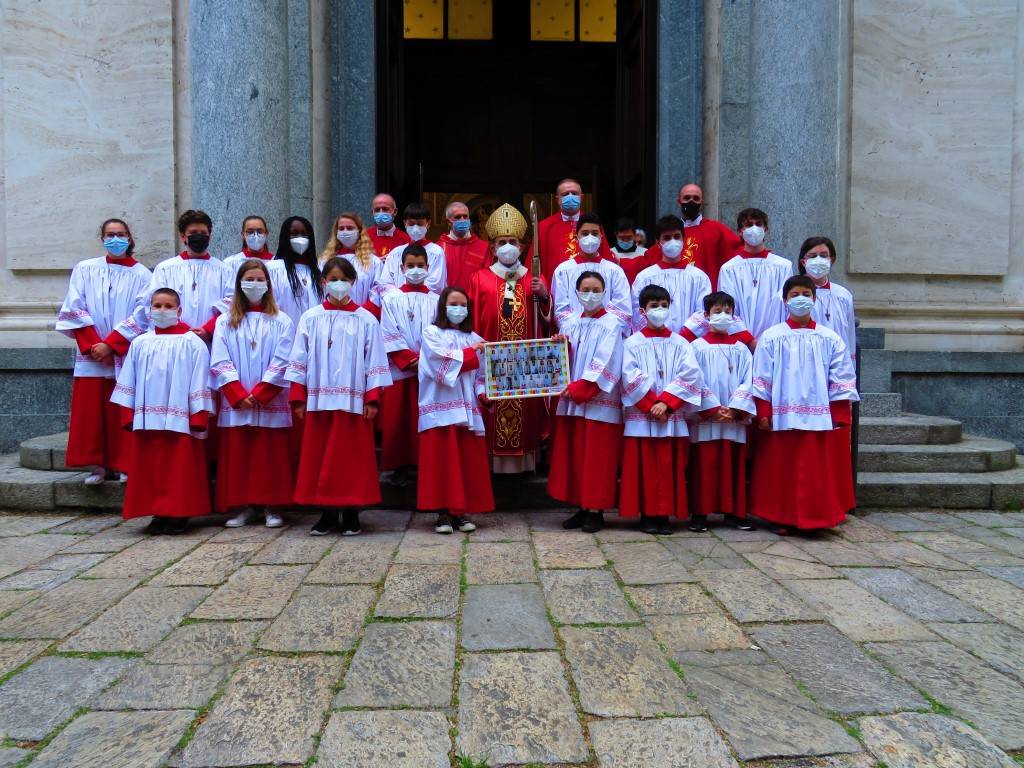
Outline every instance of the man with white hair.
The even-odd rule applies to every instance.
[[[449,227],[449,231],[441,235],[437,242],[444,252],[448,285],[468,288],[473,274],[480,269],[489,266],[492,261],[487,242],[476,235],[472,230],[469,208],[464,202],[452,201],[445,207],[445,217]]]
[[[410,238],[405,232],[397,228],[395,222],[398,210],[395,198],[388,193],[380,192],[372,199],[371,212],[375,226],[366,228],[376,253],[381,260],[385,260],[389,252],[395,248],[410,243]]]

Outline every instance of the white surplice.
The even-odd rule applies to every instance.
[[[843,339],[852,357],[856,355],[856,325],[853,295],[848,289],[834,282],[828,282],[825,287],[817,287],[815,304],[811,315],[815,322],[832,330]]]
[[[237,277],[238,269],[244,262],[250,258],[261,261],[269,268],[273,260],[272,258],[264,259],[255,256],[249,257],[243,250],[225,258],[223,262],[229,269],[231,275],[232,285]]]
[[[296,264],[295,269],[298,285],[297,290],[293,290],[288,278],[285,261],[275,259],[267,264],[274,296],[279,308],[291,319],[294,328],[298,327],[299,320],[304,313],[310,309],[321,304],[322,300],[316,293],[315,279],[311,277],[309,268],[303,264]]]
[[[377,279],[377,289],[371,293],[371,301],[379,306],[381,295],[389,290],[400,288],[406,282],[402,267],[402,258],[408,243],[391,249],[384,261]],[[447,285],[447,278],[446,259],[443,249],[435,243],[429,242],[422,243],[427,253],[427,275],[424,283],[429,290],[439,294]]]
[[[684,268],[674,267],[666,267],[661,264],[656,264],[642,270],[634,281],[632,289],[632,327],[637,332],[646,326],[646,319],[640,312],[639,296],[642,290],[649,285],[658,285],[665,288],[671,296],[668,319],[665,325],[676,334],[681,332],[687,319],[695,312],[699,311],[703,312],[703,300],[711,291],[711,282],[706,273],[692,264]]]
[[[790,261],[770,251],[765,257],[755,257],[735,256],[722,266],[718,278],[718,290],[728,293],[735,299],[735,314],[742,318],[747,328],[754,337],[758,338],[769,328],[785,319],[786,313],[782,292],[785,282],[793,273],[793,267]]]
[[[599,317],[587,317],[579,313],[573,313],[565,318],[560,331],[569,341],[570,372],[569,381],[585,380],[596,384],[600,391],[588,401],[578,405],[570,396],[559,397],[557,405],[557,416],[577,416],[612,424],[622,424],[622,405],[619,385],[622,372],[623,343],[621,321],[613,314],[607,312]]]
[[[364,267],[355,253],[343,253],[338,256],[348,261],[355,267],[357,278],[351,289],[350,298],[357,303],[363,305],[373,296],[384,266],[383,262],[372,253],[370,255],[370,264],[368,268]]]
[[[249,394],[260,381],[282,388],[267,404],[257,404],[255,408],[239,409],[232,408],[226,397],[222,399],[217,425],[224,427],[248,426],[278,428],[291,427],[291,415],[288,400],[288,383],[285,378],[294,336],[294,325],[283,311],[271,316],[262,312],[249,311],[238,326],[232,329],[227,314],[217,318],[211,349],[211,374],[214,386],[219,389],[236,380]]]
[[[592,271],[601,274],[605,283],[604,307],[607,312],[615,316],[620,324],[620,332],[627,336],[631,326],[632,313],[629,283],[622,268],[612,260],[604,259],[594,261],[570,259],[559,264],[553,273],[551,289],[553,312],[559,326],[573,314],[582,312],[583,308],[577,296],[576,283],[580,274],[587,271]]]
[[[464,350],[483,340],[474,332],[467,333],[453,328],[442,329],[431,323],[424,328],[419,362],[417,366],[419,399],[418,431],[422,432],[428,429],[445,426],[464,426],[480,437],[486,433],[478,398],[484,391],[483,358],[474,370],[463,371]]]
[[[420,354],[423,335],[426,328],[434,322],[439,298],[437,294],[432,292],[394,290],[382,295],[381,314],[380,322],[386,353],[408,350],[416,354]],[[389,360],[392,381],[396,381],[417,376],[415,368],[402,371]]]
[[[689,436],[687,416],[701,410],[716,407],[718,402],[709,398],[710,393],[704,388],[702,375],[689,343],[676,333],[666,336],[647,336],[638,331],[625,341],[622,359],[622,404],[626,406],[624,435],[630,437],[675,438]],[[649,393],[658,398],[664,391],[683,401],[683,406],[670,412],[666,422],[662,423],[636,406]]]
[[[751,389],[753,357],[746,345],[738,341],[730,343],[709,343],[704,337],[692,342],[691,347],[702,373],[705,387],[710,390],[721,405],[741,411],[751,417],[756,415]],[[699,421],[691,425],[691,437],[694,442],[703,442],[723,439],[746,444],[747,423],[751,420],[747,417],[743,423]]]

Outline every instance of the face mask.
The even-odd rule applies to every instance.
[[[733,318],[730,313],[722,312],[710,314],[709,323],[712,329],[719,333],[723,333],[727,332],[733,322]]]
[[[666,259],[670,261],[675,261],[679,259],[683,250],[683,240],[672,239],[674,240],[665,241],[661,242],[661,250]]]
[[[804,264],[806,272],[814,278],[821,278],[829,275],[831,267],[831,259],[827,256],[814,256],[806,258]]]
[[[460,305],[446,305],[446,312],[448,320],[455,325],[459,325],[468,317],[468,307]]]
[[[506,267],[510,267],[517,263],[519,259],[520,251],[518,246],[507,242],[496,249],[496,255],[499,262]]]
[[[646,310],[645,314],[648,324],[652,327],[658,329],[664,327],[669,315],[669,307],[656,307]]]
[[[591,255],[597,252],[600,246],[601,238],[596,235],[587,235],[579,238],[580,249],[586,254]]]
[[[581,197],[572,192],[561,196],[561,205],[562,211],[571,215],[578,211],[581,206]]]
[[[243,280],[241,283],[241,289],[243,293],[250,302],[258,303],[266,293],[268,288],[268,283],[261,281],[255,281]]]
[[[300,236],[295,237],[291,237],[290,242],[292,249],[296,254],[301,255],[305,253],[309,245],[309,238]]]
[[[340,243],[348,248],[352,248],[359,238],[359,232],[356,230],[337,230],[337,238]]]
[[[258,251],[262,250],[267,240],[267,235],[260,233],[253,233],[245,235],[245,241],[248,248],[253,251]]]
[[[427,227],[420,225],[408,225],[406,229],[407,233],[413,242],[418,242],[424,239],[427,233]]]
[[[689,221],[695,220],[701,211],[701,204],[693,201],[689,201],[681,204],[681,210],[684,220]]]
[[[351,283],[345,280],[333,280],[326,283],[326,288],[330,296],[340,302],[349,296],[351,289]]]
[[[620,239],[617,239],[617,245],[619,250],[624,251],[628,251],[633,249],[634,245],[634,241],[624,241]]]
[[[459,236],[464,235],[470,231],[471,223],[469,219],[461,219],[453,221],[452,225],[452,231]]]
[[[178,311],[174,309],[164,310],[150,309],[150,315],[151,321],[157,328],[164,329],[172,327],[178,323],[179,319]]]
[[[394,219],[392,214],[384,212],[378,212],[374,214],[374,221],[377,226],[383,229],[389,229],[393,223]]]
[[[758,225],[753,225],[743,230],[742,233],[743,240],[752,247],[760,246],[764,240],[767,231],[762,227]]]
[[[787,309],[792,316],[797,317],[805,317],[811,314],[815,302],[810,297],[804,296],[794,296],[786,302]]]
[[[405,270],[404,274],[407,282],[414,285],[419,285],[423,283],[427,276],[427,269],[420,267],[412,267]]]
[[[195,233],[186,237],[186,243],[189,250],[194,253],[201,254],[205,253],[209,247],[210,238],[209,234]]]
[[[127,251],[130,243],[128,238],[116,236],[106,238],[102,241],[105,249],[111,256],[118,257],[124,255]]]
[[[594,292],[577,292],[578,299],[584,308],[588,311],[594,311],[603,305],[603,301],[604,291],[596,291]]]

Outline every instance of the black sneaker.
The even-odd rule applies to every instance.
[[[562,527],[568,530],[581,528],[586,520],[587,513],[583,509],[579,509],[569,518],[562,522]]]
[[[603,529],[603,513],[599,511],[595,512],[590,512],[586,513],[586,518],[581,527],[583,532],[590,533],[596,533]]]
[[[342,536],[354,536],[361,534],[361,527],[359,519],[359,514],[358,510],[351,509],[347,509],[342,512],[341,533]]]
[[[188,528],[188,518],[182,517],[176,517],[174,518],[166,518],[162,532],[166,535],[179,535],[185,532]]]
[[[658,519],[658,535],[672,535],[674,531],[672,527],[670,518],[666,516]]]
[[[143,529],[143,533],[150,535],[160,535],[165,533],[166,528],[167,518],[159,516],[154,516],[149,524]]]
[[[465,518],[463,518],[452,515],[451,518],[453,527],[461,532],[472,532],[476,530],[476,525]]]
[[[659,523],[657,519],[646,515],[641,515],[640,530],[647,534],[656,535],[659,531]]]
[[[317,536],[321,536],[326,535],[333,531],[338,525],[338,514],[336,510],[323,511],[319,520],[310,530],[310,535]]]
[[[748,520],[744,518],[739,518],[733,515],[726,515],[725,520],[728,524],[741,531],[751,531],[756,530],[754,526],[750,524]]]
[[[444,535],[448,535],[453,533],[454,529],[452,516],[446,513],[439,513],[437,519],[435,526],[435,532]]]
[[[703,516],[694,516],[690,521],[688,525],[688,529],[693,532],[702,533],[706,533],[708,530],[706,523],[706,518]]]

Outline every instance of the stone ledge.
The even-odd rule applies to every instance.
[[[71,372],[74,366],[74,352],[69,346],[60,348],[0,348],[0,371],[58,370]]]
[[[1024,352],[984,352],[905,351],[892,353],[892,374],[918,374],[941,373],[966,374],[981,373],[1024,374]]]

